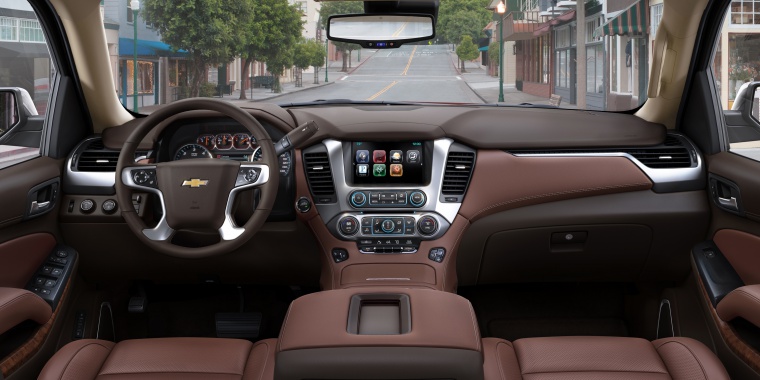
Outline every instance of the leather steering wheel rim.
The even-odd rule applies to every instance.
[[[262,125],[251,115],[243,109],[225,101],[202,98],[192,98],[171,103],[150,114],[137,126],[124,143],[117,163],[115,187],[117,199],[121,206],[121,213],[127,225],[143,243],[155,250],[168,255],[183,258],[204,258],[231,252],[249,240],[262,226],[270,213],[276,197],[279,183],[279,167],[271,138]],[[197,110],[215,111],[238,122],[248,130],[261,145],[262,159],[254,164],[238,164],[240,169],[235,172],[237,181],[228,196],[225,218],[230,219],[229,211],[237,190],[254,187],[260,189],[260,200],[250,219],[241,228],[237,228],[239,235],[227,240],[219,227],[223,238],[218,242],[204,247],[185,247],[171,244],[171,236],[158,240],[149,237],[149,229],[132,206],[132,189],[146,189],[131,183],[130,187],[125,181],[131,182],[134,171],[153,167],[154,173],[161,169],[162,163],[144,165],[134,163],[135,153],[141,141],[164,121],[180,113]],[[257,181],[240,186],[243,170],[248,167],[255,167],[259,173]],[[167,207],[160,186],[178,186],[174,184],[162,184],[161,176],[157,176],[155,185],[164,214],[159,224],[167,218]],[[183,165],[187,168],[193,161],[208,164],[217,159],[191,159],[178,162],[191,162]],[[234,161],[222,163],[219,159],[219,165],[226,167],[230,173],[230,167],[236,165]],[[225,220],[225,224],[234,223],[230,220]]]

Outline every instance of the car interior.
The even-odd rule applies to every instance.
[[[192,98],[171,103],[145,115],[126,110],[116,95],[98,0],[29,0],[42,26],[55,67],[46,114],[30,113],[21,89],[0,87],[0,102],[15,118],[0,144],[40,148],[35,156],[0,169],[0,379],[562,379],[760,379],[760,164],[737,139],[760,130],[753,104],[760,82],[752,82],[732,111],[720,104],[712,65],[721,28],[731,0],[667,0],[653,49],[647,101],[629,112],[608,112],[525,105],[331,101],[280,105],[261,101],[240,106],[213,98]],[[257,155],[257,161],[235,160],[235,155]]]

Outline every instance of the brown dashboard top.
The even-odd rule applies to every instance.
[[[662,125],[645,121],[634,115],[593,111],[537,108],[422,105],[405,106],[389,105],[337,105],[282,108],[272,104],[256,104],[244,107],[254,116],[264,120],[286,132],[307,121],[314,120],[321,130],[310,139],[310,144],[326,139],[375,141],[388,140],[430,140],[448,137],[476,148],[495,149],[624,147],[657,145],[665,140],[666,129]],[[119,149],[138,121],[132,121],[119,126],[107,129],[103,134],[104,145],[113,149]],[[196,111],[179,115],[166,123],[182,118],[219,117],[214,112]],[[139,147],[147,149],[152,146],[153,134]]]

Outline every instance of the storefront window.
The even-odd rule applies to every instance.
[[[0,17],[0,41],[18,41],[18,30],[17,32],[18,19],[14,18],[4,17]]]
[[[729,99],[734,99],[737,91],[744,83],[760,79],[758,72],[760,68],[760,34],[731,33],[729,36],[729,43],[728,50],[729,54],[728,61],[728,85]]]
[[[586,43],[593,42],[602,41],[603,35],[600,35],[594,38],[594,31],[602,25],[603,15],[586,22]]]
[[[137,75],[138,87],[138,94],[148,94],[153,93],[154,87],[154,63],[147,61],[138,61],[138,71]],[[133,61],[129,60],[126,61],[128,78],[127,76],[127,95],[134,95],[134,87],[133,76],[134,72],[133,67]]]
[[[730,10],[731,14],[731,24],[748,25],[760,25],[760,1],[754,0],[736,0],[732,1]]]
[[[587,67],[587,93],[604,93],[604,49],[602,44],[596,44],[586,48],[588,62]]]

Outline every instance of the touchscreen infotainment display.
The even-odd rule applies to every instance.
[[[424,142],[352,142],[351,160],[354,184],[388,184],[411,185],[426,185],[429,172],[426,168],[429,163]]]

